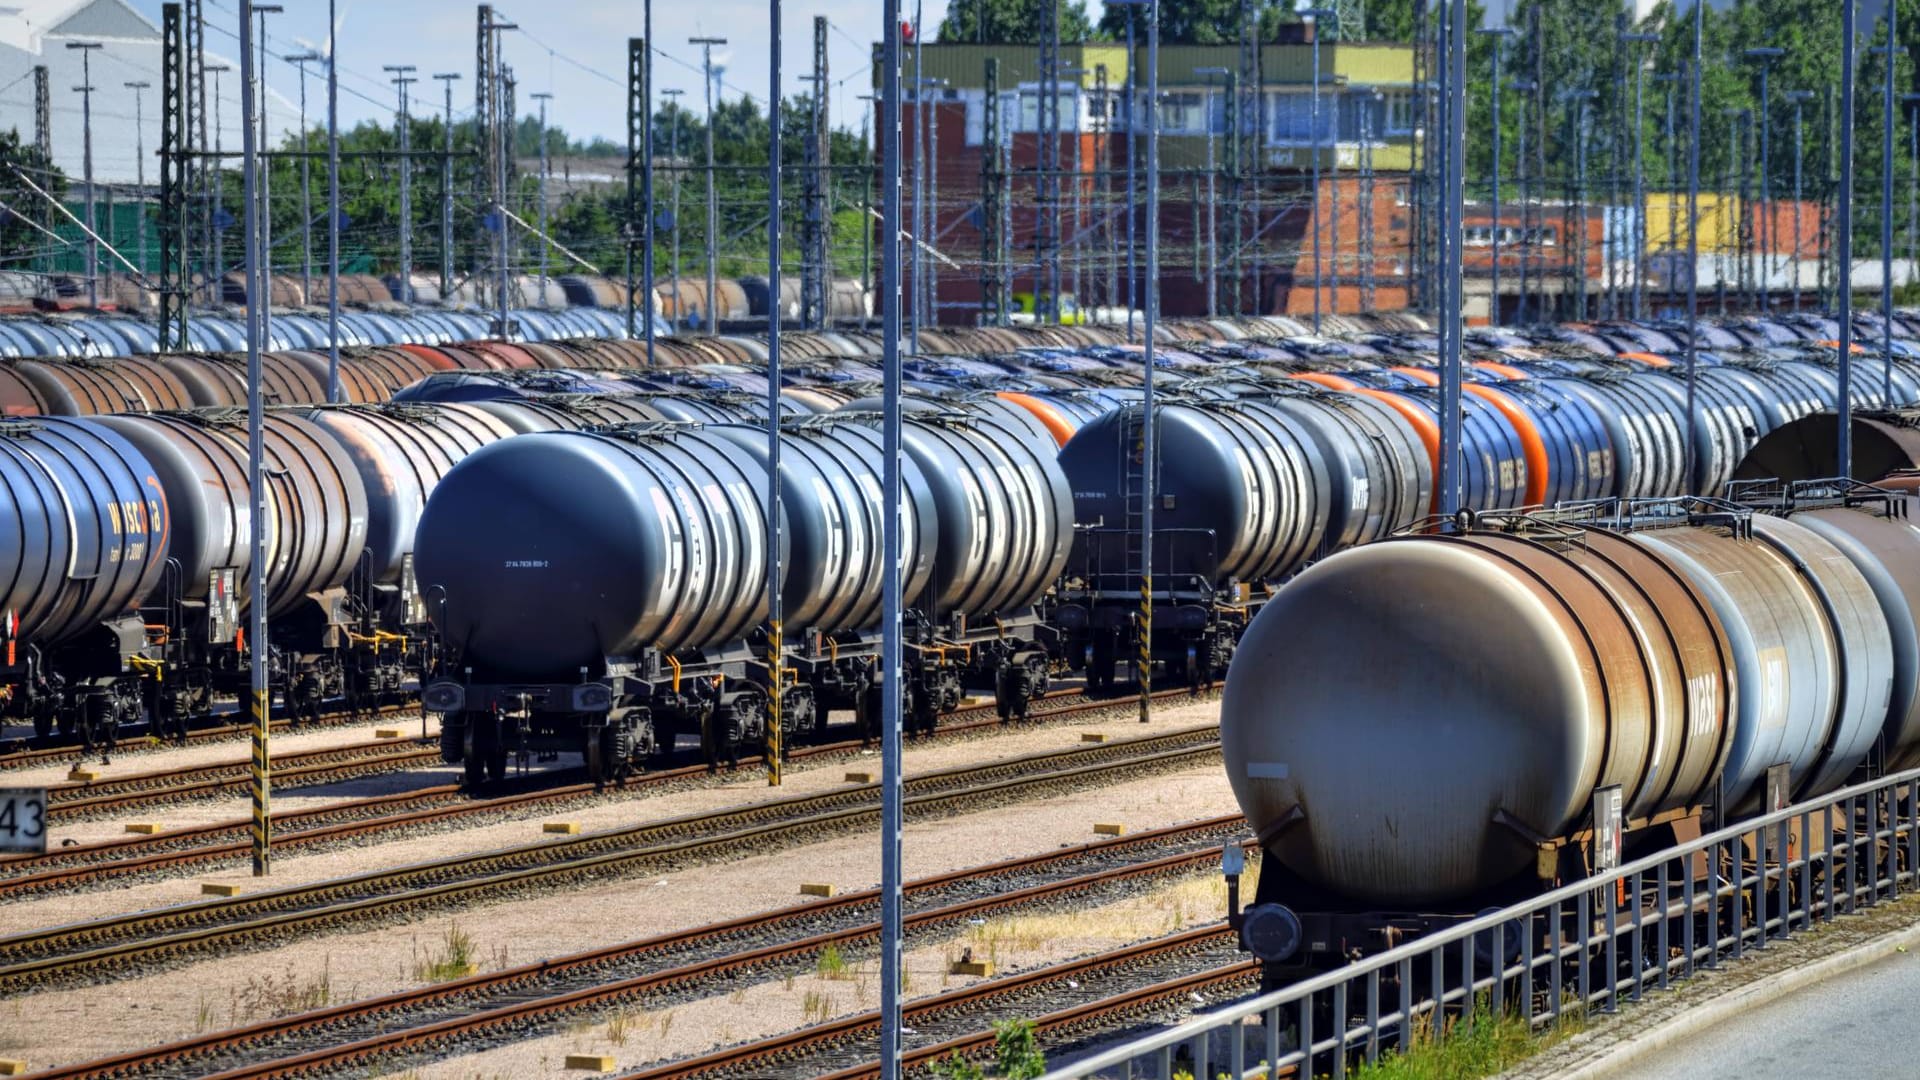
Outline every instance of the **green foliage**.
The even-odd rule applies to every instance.
[[[959,1051],[954,1050],[947,1059],[939,1059],[929,1063],[928,1069],[939,1080],[983,1080],[986,1074],[980,1066],[961,1055]]]
[[[1034,1032],[1034,1024],[1028,1020],[1015,1019],[995,1023],[995,1056],[999,1074],[1009,1080],[1035,1080],[1045,1073],[1045,1057],[1038,1047]]]
[[[422,981],[432,983],[451,981],[471,975],[476,969],[475,961],[477,954],[473,937],[451,921],[443,933],[441,946],[422,957],[416,947],[414,965],[414,977]]]
[[[1687,85],[1658,82],[1656,76],[1681,74],[1692,55],[1695,6],[1685,0],[1663,0],[1628,31],[1658,34],[1656,43],[1620,46],[1616,38],[1615,7],[1582,0],[1519,0],[1507,24],[1517,31],[1506,47],[1504,79],[1535,79],[1546,89],[1537,95],[1506,91],[1503,100],[1504,175],[1513,177],[1521,113],[1528,112],[1530,172],[1548,177],[1548,196],[1560,196],[1576,138],[1586,143],[1590,189],[1605,193],[1613,177],[1630,183],[1634,140],[1633,61],[1646,61],[1643,108],[1639,131],[1649,189],[1685,186],[1690,123]],[[1701,18],[1702,44],[1700,175],[1703,190],[1728,189],[1742,161],[1759,170],[1758,134],[1728,114],[1748,109],[1766,128],[1770,188],[1778,199],[1790,196],[1794,177],[1795,113],[1784,95],[1801,89],[1817,95],[1802,105],[1804,126],[1803,193],[1809,199],[1831,198],[1838,171],[1837,145],[1842,6],[1829,0],[1749,0],[1722,8],[1706,4]],[[1859,20],[1854,162],[1858,186],[1856,256],[1877,255],[1886,55],[1869,51],[1884,40],[1884,23]],[[1470,60],[1469,152],[1471,176],[1484,177],[1491,168],[1489,53]],[[1898,0],[1901,43],[1895,54],[1895,97],[1914,90],[1915,53],[1920,52],[1920,0]],[[1898,106],[1894,144],[1896,242],[1905,244],[1906,192],[1915,179],[1907,150],[1914,110]],[[1408,31],[1412,22],[1384,4],[1368,3],[1369,30]],[[1558,96],[1566,90],[1591,89],[1588,131],[1583,138],[1571,129],[1574,105]],[[1770,67],[1768,109],[1762,110],[1762,63],[1743,54],[1756,46],[1786,50]],[[1674,142],[1666,140],[1666,109],[1670,91],[1675,107]],[[1532,27],[1537,17],[1541,47],[1535,47]],[[1475,45],[1491,43],[1477,34]]]
[[[955,1050],[948,1058],[928,1063],[928,1069],[939,1080],[983,1080],[990,1075],[1008,1080],[1038,1080],[1046,1071],[1045,1056],[1038,1046],[1032,1021],[1016,1019],[995,1022],[994,1071],[990,1074]]]
[[[1163,43],[1212,45],[1237,43],[1240,39],[1240,21],[1243,0],[1164,0],[1160,5],[1160,35]],[[1252,0],[1252,9],[1257,12],[1261,41],[1273,41],[1280,26],[1298,21],[1291,0]],[[1129,9],[1134,11],[1136,40],[1145,42],[1143,12],[1116,5],[1107,8],[1100,23],[1101,34],[1110,40],[1124,40]]]
[[[830,944],[821,951],[816,962],[816,973],[825,978],[832,979],[844,977],[847,967],[844,957],[837,947]]]
[[[954,0],[939,27],[936,40],[943,42],[1021,43],[1037,43],[1040,38],[1040,6],[1032,0]],[[1061,42],[1072,43],[1086,41],[1093,31],[1084,0],[1052,0],[1058,5],[1057,16]]]
[[[1432,1039],[1425,1028],[1416,1032],[1415,1045],[1407,1052],[1386,1053],[1376,1062],[1349,1073],[1359,1080],[1472,1080],[1495,1075],[1536,1053],[1542,1046],[1522,1020],[1511,1014],[1495,1017],[1483,1000],[1470,1017],[1452,1022],[1443,1042]]]
[[[35,263],[22,259],[21,255],[42,253],[55,243],[34,227],[53,228],[52,210],[41,196],[34,193],[14,170],[24,172],[37,185],[58,199],[67,192],[67,178],[45,158],[31,140],[21,136],[17,129],[0,130],[0,204],[0,253],[0,270],[32,270]]]
[[[721,277],[765,273],[769,120],[756,102],[740,98],[715,102],[713,124]],[[343,270],[392,273],[399,265],[401,161],[364,155],[399,150],[399,132],[392,124],[363,123],[341,133],[341,197],[348,224],[342,235]],[[598,138],[582,143],[550,123],[549,153],[597,160],[590,168],[611,181],[552,185],[549,190],[549,236],[603,272],[618,276],[625,266],[626,147]],[[675,230],[656,229],[656,275],[671,273],[673,233],[677,230],[684,273],[704,272],[705,223],[705,100],[689,98],[663,100],[653,119],[656,205],[665,210],[679,187],[680,211]],[[441,264],[442,165],[436,156],[446,143],[447,127],[424,102],[418,105],[408,136],[414,157],[411,180],[414,272],[431,275]],[[469,120],[454,123],[451,170],[455,278],[490,261],[494,234],[480,226],[489,187],[481,165],[475,124]],[[811,100],[803,94],[782,102],[784,183],[783,246],[792,273],[800,264],[802,167],[812,120]],[[301,231],[309,205],[302,202],[301,160],[292,156],[270,162],[274,268],[295,273],[302,262]],[[834,251],[839,274],[859,274],[860,212],[847,209],[866,198],[859,175],[846,171],[831,178]],[[537,217],[539,126],[536,118],[522,117],[515,127],[516,159],[508,206],[531,224]],[[325,263],[327,166],[324,157],[306,160],[315,266]],[[832,165],[858,165],[866,160],[861,133],[833,129],[827,138]],[[242,258],[243,230],[235,227],[219,233],[220,265],[231,268]],[[218,178],[224,207],[237,217],[242,198],[238,169],[228,169]],[[532,271],[539,239],[515,228],[515,263]],[[198,250],[202,206],[196,180],[188,209],[189,237]],[[9,251],[32,250],[30,240],[15,241],[10,230],[26,226],[0,220],[0,235]],[[582,272],[571,260],[554,250],[549,263],[554,274]],[[326,146],[323,127],[308,133],[308,148],[317,152]],[[0,199],[21,206],[6,190],[7,171],[0,169]],[[296,131],[278,149],[300,150]]]

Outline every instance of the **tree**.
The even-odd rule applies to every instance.
[[[1299,21],[1291,3],[1284,0],[1164,0],[1160,5],[1160,38],[1163,43],[1213,45],[1239,42],[1243,6],[1248,3],[1258,14],[1260,39],[1266,43],[1276,40],[1281,26]],[[1101,34],[1111,40],[1124,40],[1130,8],[1118,4],[1107,8],[1100,24]],[[1144,42],[1146,35],[1141,13],[1135,13],[1136,41]]]
[[[1031,0],[952,0],[946,16],[939,27],[936,40],[946,43],[981,42],[999,44],[1035,44],[1040,40],[1041,18],[1039,5]],[[1087,41],[1093,34],[1085,0],[1052,0],[1056,3],[1060,39],[1064,44]]]
[[[28,269],[21,265],[19,253],[42,252],[51,242],[34,225],[43,224],[49,211],[43,199],[29,188],[14,171],[15,167],[33,179],[34,183],[57,199],[67,193],[66,177],[41,155],[37,147],[21,137],[17,129],[0,131],[0,200],[6,207],[0,210],[0,250],[9,254],[0,258],[0,269]]]

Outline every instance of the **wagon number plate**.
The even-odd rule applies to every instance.
[[[0,789],[0,853],[45,853],[47,844],[46,812],[47,804],[45,789]]]

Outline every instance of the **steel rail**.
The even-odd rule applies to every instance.
[[[1247,960],[1142,987],[1094,1002],[1084,1003],[1041,1015],[1033,1021],[1035,1036],[1061,1036],[1122,1019],[1140,1011],[1190,999],[1193,994],[1256,981],[1259,973],[1257,961]],[[995,1046],[998,1036],[990,1029],[907,1052],[903,1057],[903,1066],[923,1066],[957,1053],[966,1058]],[[818,1080],[866,1080],[879,1074],[878,1063],[828,1073]],[[1297,1077],[1297,1068],[1283,1068],[1277,1076],[1285,1078]]]
[[[993,1001],[1056,984],[1082,980],[1103,969],[1168,957],[1234,939],[1237,935],[1223,924],[1215,923],[1086,957],[987,980],[908,1003],[904,1014],[909,1026],[937,1015],[990,1008]],[[760,1076],[792,1070],[805,1058],[857,1040],[869,1039],[879,1029],[879,1012],[870,1011],[689,1058],[622,1074],[622,1080],[685,1080],[695,1077],[744,1073]],[[1142,1003],[1192,991],[1195,986],[1257,978],[1257,963],[1249,960],[1137,989],[1108,999],[1046,1014],[1036,1025],[1037,1033],[1140,1007]],[[902,1067],[924,1064],[955,1049],[993,1042],[993,1033],[987,1032],[902,1053]],[[817,1075],[849,1078],[879,1076],[880,1063],[874,1063]]]
[[[152,835],[126,837],[0,860],[0,879],[0,897],[74,886],[93,879],[140,874],[247,855],[250,820],[238,819]],[[275,816],[277,826],[289,830],[276,838],[276,846],[284,851],[458,818],[477,817],[550,803],[561,804],[597,794],[595,784],[580,783],[472,800],[463,786],[452,784],[341,802]],[[618,794],[643,794],[655,786],[704,777],[709,770],[698,764],[640,774],[613,791]],[[965,708],[951,715],[981,714],[983,719],[940,727],[934,737],[959,736],[1006,727],[990,705]],[[1031,714],[1029,723],[1108,709],[1132,708],[1132,700],[1083,700]],[[789,753],[788,760],[844,754],[862,749],[867,744],[855,740],[797,748]],[[741,769],[754,768],[762,759],[750,756],[741,760]]]
[[[28,768],[70,760],[84,760],[92,755],[78,743],[61,742],[50,745],[35,746],[0,753],[0,773],[13,769]],[[136,730],[119,734],[121,740],[111,752],[115,754],[142,753],[147,751],[174,748],[175,744],[151,732]],[[220,724],[211,726],[191,728],[186,735],[188,743],[215,742],[225,739],[237,739],[252,733],[252,724]],[[320,727],[325,728],[363,722],[369,717],[338,707],[321,712]],[[417,703],[379,705],[372,713],[376,717],[403,715],[409,718],[417,717],[420,711]],[[0,746],[15,746],[42,741],[37,736],[0,740]],[[292,720],[284,717],[271,722],[275,732],[290,733]],[[237,716],[241,714],[223,710],[218,716]]]
[[[619,828],[563,840],[532,843],[222,899],[132,913],[0,938],[0,989],[15,991],[79,973],[104,973],[160,958],[195,954],[265,936],[281,942],[290,934],[482,898],[535,885],[552,885],[721,852],[734,856],[772,841],[849,832],[870,826],[879,816],[879,784],[870,783]],[[909,805],[925,815],[956,813],[998,800],[1030,798],[1047,789],[1177,768],[1214,758],[1220,749],[1212,727],[1203,727],[923,774],[909,779]]]
[[[790,924],[803,929],[825,916],[874,906],[880,893],[869,890],[664,934],[637,941],[259,1023],[41,1073],[49,1080],[124,1076],[258,1048],[270,1053],[288,1040],[337,1031],[349,1024],[379,1022],[380,1033],[307,1052],[283,1053],[212,1074],[230,1080],[262,1080],[385,1060],[395,1053],[429,1050],[501,1028],[554,1019],[642,994],[692,990],[713,979],[813,955],[829,946],[848,947],[877,941],[880,926],[874,921],[732,952],[635,976],[545,995],[448,1018],[408,1023],[409,1012],[487,995],[521,995],[536,991],[539,983],[652,956],[666,956],[720,938],[779,931]],[[906,918],[907,931],[923,933],[954,922],[1016,908],[1052,903],[1122,882],[1175,875],[1213,862],[1219,849],[1209,846],[915,912]],[[971,881],[985,881],[1081,860],[1189,840],[1195,843],[1244,824],[1239,815],[1228,815],[940,874],[908,883],[908,894],[925,894]]]
[[[250,761],[229,761],[178,769],[107,777],[48,788],[49,818],[56,821],[100,812],[182,799],[244,792],[248,784]],[[271,761],[277,781],[284,780],[288,785],[311,784],[399,768],[439,758],[438,747],[422,748],[418,739],[399,738],[277,755]]]

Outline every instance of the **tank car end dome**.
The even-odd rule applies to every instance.
[[[638,538],[657,538],[663,527],[653,507],[637,498],[620,471],[584,449],[587,441],[531,434],[484,447],[450,470],[426,505],[416,537],[417,574],[431,613],[447,641],[502,671],[526,677],[566,674],[608,652],[632,625],[621,597],[645,597],[659,586],[646,580]]]
[[[1530,865],[1534,851],[1521,832],[1496,819],[1503,815],[1544,836],[1559,835],[1597,770],[1591,676],[1548,602],[1471,549],[1444,543],[1388,542],[1333,555],[1296,578],[1252,621],[1229,672],[1221,709],[1222,752],[1236,798],[1263,843],[1287,870],[1336,893],[1361,900],[1416,903],[1456,898],[1506,879]]]

